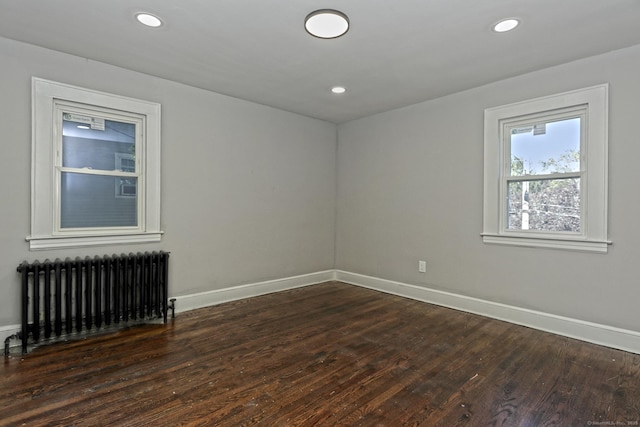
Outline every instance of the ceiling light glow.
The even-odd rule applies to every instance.
[[[316,37],[326,39],[330,39],[339,37],[343,35],[348,31],[350,23],[348,17],[341,12],[329,9],[322,9],[310,13],[305,19],[305,28],[308,33]]]
[[[151,27],[155,27],[153,28],[159,27],[162,25],[162,21],[157,17],[151,14],[147,13],[139,13],[135,15],[135,16],[138,21],[144,25]]]
[[[342,94],[346,92],[346,88],[345,88],[341,86],[336,86],[331,89],[331,91],[332,93],[337,94]]]
[[[517,19],[513,18],[509,18],[500,21],[493,26],[493,30],[496,32],[500,33],[510,31],[516,28],[520,23],[521,22]]]

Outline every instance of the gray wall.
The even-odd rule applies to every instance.
[[[19,277],[15,270],[20,261],[81,255],[163,249],[171,252],[170,293],[175,296],[332,269],[334,256],[336,126],[332,124],[224,96],[84,59],[0,38],[0,122],[1,136],[0,201],[0,290],[2,297],[0,327],[19,323]],[[31,88],[32,76],[160,103],[162,107],[162,227],[166,233],[160,244],[30,252],[25,238],[30,232]]]
[[[513,78],[435,100],[339,125],[336,268],[344,270],[594,322],[639,331],[640,274],[637,269],[640,258],[640,207],[638,165],[640,158],[640,103],[640,46],[626,49]],[[483,244],[481,240],[483,192],[483,113],[486,108],[607,82],[610,84],[609,151],[609,236],[613,243],[607,255],[590,254],[545,249],[519,248]],[[419,259],[427,260],[427,273],[417,273]]]

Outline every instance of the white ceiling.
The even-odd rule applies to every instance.
[[[434,98],[516,75],[640,43],[640,0],[233,0],[0,0],[0,36],[37,45],[142,72],[239,98],[338,123]],[[330,40],[316,39],[305,32],[302,20],[312,11],[326,8],[338,9],[350,16],[351,30],[342,38]],[[498,34],[491,31],[491,24],[505,17],[518,17],[523,24],[511,33]],[[140,11],[152,12],[164,20],[165,25],[157,29],[144,27],[135,21],[134,14]],[[334,85],[346,86],[347,93],[335,96],[329,90]]]

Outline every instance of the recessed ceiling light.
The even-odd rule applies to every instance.
[[[305,19],[305,30],[315,37],[326,39],[336,38],[345,34],[349,28],[349,20],[347,16],[341,12],[329,9],[322,9],[310,13]]]
[[[342,94],[346,92],[346,88],[345,88],[341,86],[336,86],[331,89],[331,91],[332,93],[337,94]]]
[[[162,21],[157,17],[151,14],[147,13],[139,13],[135,15],[135,16],[138,21],[144,25],[151,27],[159,27],[162,25]]]
[[[517,19],[513,18],[507,18],[509,19],[505,19],[498,22],[493,26],[493,30],[498,33],[510,31],[517,27],[520,23],[521,22]]]

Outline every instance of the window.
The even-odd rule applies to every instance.
[[[160,190],[160,108],[158,104],[103,93],[34,78],[33,83],[32,206],[31,236],[27,237],[31,249],[39,249],[159,241],[162,233],[159,228]]]
[[[607,234],[607,84],[485,110],[485,147],[483,239],[485,243],[554,248],[598,252],[606,252],[608,247]]]

